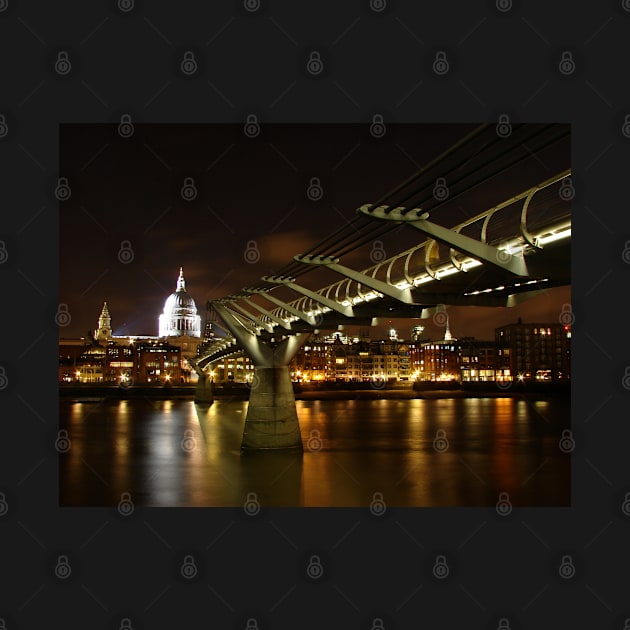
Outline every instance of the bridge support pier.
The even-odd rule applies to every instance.
[[[292,384],[288,366],[276,367],[255,366],[241,448],[242,450],[263,449],[303,449]]]
[[[301,333],[286,336],[280,340],[264,341],[242,325],[223,304],[215,304],[215,309],[233,336],[239,341],[254,364],[254,370],[241,447],[242,452],[257,450],[303,449],[292,384],[289,372],[288,364],[308,338],[310,333]]]
[[[202,370],[198,374],[198,380],[195,392],[194,402],[204,404],[213,404],[213,395],[212,380],[209,374]]]

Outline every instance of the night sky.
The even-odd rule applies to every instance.
[[[273,273],[354,217],[358,206],[375,201],[477,126],[473,125],[390,125],[382,138],[373,138],[367,125],[263,125],[257,138],[246,136],[241,125],[136,125],[131,137],[120,137],[117,126],[72,124],[60,127],[60,176],[67,177],[72,193],[67,201],[60,202],[60,302],[67,304],[73,321],[59,332],[65,338],[85,336],[87,330],[95,328],[103,301],[108,301],[114,334],[157,334],[158,316],[168,295],[175,290],[179,267],[183,265],[187,286],[204,321],[206,301],[239,292],[242,287],[259,283],[261,276]],[[570,167],[570,143],[566,141],[537,154],[466,195],[443,203],[430,217],[452,226]],[[570,303],[570,287],[562,287],[514,308],[449,307],[450,325],[454,337],[494,338],[494,328],[522,317],[524,321],[556,322],[564,304]],[[380,238],[388,257],[424,240],[418,231],[403,226]],[[426,326],[425,335],[438,339],[445,331],[430,320],[392,320],[401,337],[408,339],[411,327],[419,322]],[[357,268],[370,267],[370,243],[341,261]],[[330,271],[324,278],[311,273],[304,276],[304,284],[314,289],[341,279]],[[318,178],[323,190],[322,198],[313,202],[305,194],[312,178]],[[185,178],[193,178],[197,196],[185,201],[180,194]],[[127,241],[134,255],[119,257],[120,246]],[[254,241],[260,258],[243,255]],[[370,331],[375,338],[386,332],[387,323]]]

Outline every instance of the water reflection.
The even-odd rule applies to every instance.
[[[422,506],[495,505],[500,492],[508,492],[513,505],[570,505],[570,458],[556,447],[562,429],[571,425],[569,399],[524,400],[507,398],[317,401],[299,401],[297,405],[305,451],[301,453],[239,453],[247,405],[246,401],[218,401],[206,407],[186,400],[156,401],[141,400],[109,401],[91,405],[61,401],[59,426],[68,430],[72,444],[70,452],[60,456],[60,505],[116,505],[124,491],[130,493],[138,506],[241,506],[254,495],[262,506],[369,506],[375,492],[381,493],[388,506]],[[443,453],[433,448],[437,430],[443,431],[449,446]],[[309,450],[309,439],[315,434],[320,440],[316,449]]]

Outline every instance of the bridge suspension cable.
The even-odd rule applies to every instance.
[[[473,160],[490,153],[490,157],[473,171],[449,182],[450,191],[448,197],[449,202],[470,191],[513,167],[523,159],[523,154],[546,149],[568,135],[568,130],[553,124],[536,126],[532,129],[531,125],[515,125],[509,139],[502,138],[487,124],[483,124],[415,173],[409,178],[373,203],[374,208],[387,203],[386,213],[399,206],[406,205],[403,215],[413,208],[421,207],[428,211],[434,210],[447,200],[436,199],[433,193],[434,179],[426,180],[424,184],[394,201],[399,193],[446,161],[459,150],[477,139],[483,140],[481,146],[473,146],[473,154],[460,156],[457,162],[441,172],[445,179]],[[305,255],[311,254],[341,257],[398,227],[395,222],[383,224],[358,216],[309,249]],[[277,276],[298,277],[312,271],[314,267],[293,261],[276,272]],[[257,288],[271,288],[270,283],[264,283]],[[490,130],[493,135],[489,138],[482,136]],[[498,152],[490,150],[498,146],[502,150]],[[535,143],[526,147],[525,142]],[[498,168],[487,170],[498,164]]]

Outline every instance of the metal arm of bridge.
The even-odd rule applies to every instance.
[[[266,328],[260,320],[243,309],[234,304],[235,299],[231,298],[223,298],[215,302],[223,305],[227,313],[229,313],[244,329],[248,331],[250,335],[257,336],[260,334],[261,329]],[[222,316],[223,321],[225,321]],[[232,334],[234,333],[230,330]]]
[[[222,301],[230,304],[231,308],[236,310],[246,317],[247,319],[251,321],[254,326],[263,328],[269,332],[273,332],[273,326],[268,323],[263,321],[236,303],[237,297],[233,296],[229,296],[228,298],[224,298]]]
[[[311,326],[317,327],[319,323],[314,316],[308,314],[285,302],[284,302],[273,296],[263,289],[244,288],[243,290],[248,293],[253,293],[261,295],[268,300],[300,319],[304,321]]]
[[[272,321],[281,326],[287,330],[291,330],[291,323],[277,316],[270,311],[262,307],[257,304],[249,297],[239,296],[243,301],[267,317]]]
[[[346,317],[351,318],[355,316],[351,306],[345,306],[336,301],[308,289],[296,283],[294,278],[287,278],[280,276],[263,276],[261,280],[274,284],[282,284],[326,307]]]
[[[360,207],[359,211],[368,216],[376,219],[393,221],[411,226],[458,251],[479,260],[506,270],[515,275],[525,277],[529,275],[523,254],[517,256],[452,230],[428,221],[429,214],[419,209],[406,210],[403,206],[391,209],[387,206],[380,206],[375,208],[368,204]]]
[[[450,229],[431,223],[421,214],[400,209],[388,218],[393,223],[416,223],[430,238],[361,272],[341,265],[335,256],[295,256],[298,262],[326,267],[343,275],[344,279],[318,290],[314,296],[302,289],[292,287],[304,296],[289,304],[308,312],[307,299],[323,304],[319,296],[333,300],[326,307],[351,307],[356,320],[367,315],[380,303],[395,301],[399,307],[416,304],[427,306],[439,304],[482,306],[509,306],[535,295],[537,289],[570,284],[570,244],[571,226],[570,193],[570,172],[569,168]],[[283,309],[275,309],[273,313],[280,318],[284,315]],[[331,312],[324,315],[324,325],[331,319]],[[263,277],[268,283],[279,276]],[[371,289],[371,293],[362,292],[362,285]],[[384,208],[383,217],[393,212]]]
[[[338,258],[331,256],[297,255],[293,258],[300,263],[324,266],[345,276],[382,294],[395,299],[406,304],[413,304],[414,300],[409,289],[401,289],[363,273],[340,264]]]

